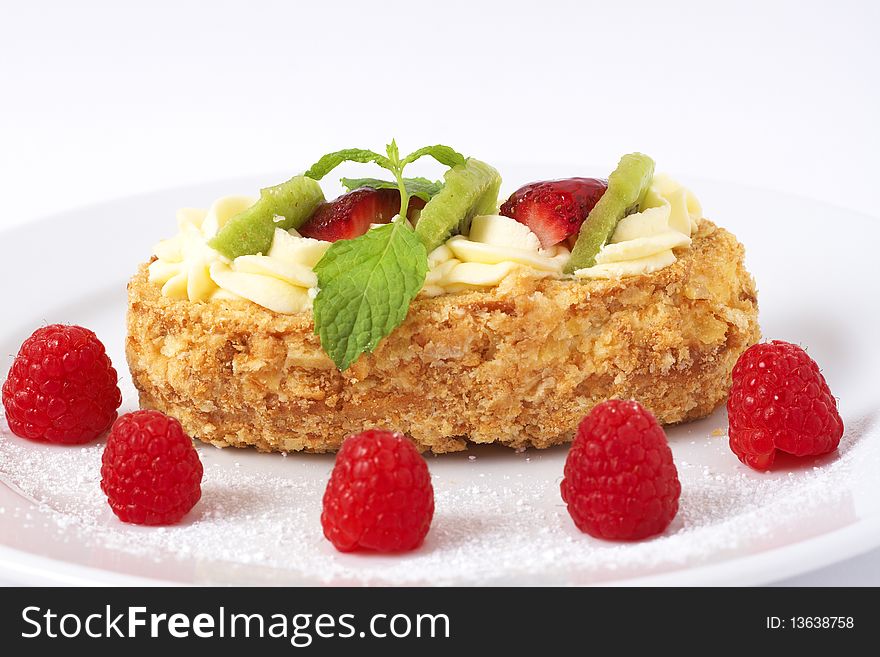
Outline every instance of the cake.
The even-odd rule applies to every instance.
[[[550,180],[551,187],[524,187],[497,210],[497,185],[489,184],[472,206],[468,228],[457,215],[447,222],[451,229],[426,241],[427,262],[413,270],[422,277],[392,329],[344,363],[315,321],[325,321],[319,296],[333,286],[327,263],[332,244],[355,244],[358,239],[395,239],[358,223],[365,198],[369,198],[370,217],[390,232],[423,237],[435,230],[418,231],[444,186],[409,206],[394,190],[388,212],[375,210],[392,190],[362,185],[334,202],[308,200],[289,227],[274,207],[273,234],[259,252],[235,223],[260,201],[241,198],[196,216],[183,213],[180,225],[191,241],[159,248],[151,261],[140,266],[129,284],[126,354],[141,406],[174,415],[191,435],[216,446],[255,447],[261,451],[336,451],[346,436],[373,427],[404,432],[420,449],[441,453],[466,449],[469,443],[496,443],[513,448],[546,447],[570,441],[581,417],[597,404],[610,398],[637,399],[665,425],[706,417],[726,398],[736,358],[759,339],[755,283],[744,266],[744,250],[731,233],[707,220],[688,191],[653,174],[653,161],[635,205],[621,211],[584,266],[566,273],[584,241],[597,241],[585,228],[597,229],[614,198],[623,161],[607,183],[592,179],[592,200]],[[230,228],[252,253],[224,253],[218,236]],[[281,233],[294,236],[302,262],[284,261]],[[548,215],[543,204],[548,189],[559,194]],[[445,189],[454,189],[455,177],[447,173]],[[466,165],[452,164],[451,173]]]

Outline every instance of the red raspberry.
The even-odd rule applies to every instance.
[[[321,521],[325,537],[340,551],[371,550],[383,552],[398,552],[412,550],[420,546],[429,529],[434,511],[434,495],[427,464],[410,441],[399,433],[380,430],[368,430],[346,439],[339,452],[324,495]]]
[[[753,345],[740,356],[732,372],[733,382],[727,404],[729,420],[729,441],[731,449],[744,464],[759,470],[770,469],[778,450],[798,456],[819,455],[836,450],[843,433],[843,423],[830,390],[815,361],[799,346],[781,340]]]
[[[572,518],[579,529],[595,537],[612,540],[637,540],[663,532],[676,515],[681,488],[665,434],[652,414],[635,401],[609,400],[598,405],[581,422],[565,464],[561,493]]]
[[[145,525],[159,525],[174,524],[190,511],[200,498],[203,468],[191,438],[185,433],[177,420],[157,411],[143,410],[122,415],[113,425],[102,457],[101,486],[114,513],[124,522]]]
[[[93,332],[83,327],[54,324],[38,329],[23,343],[2,387],[2,399],[9,427],[17,435],[29,439],[53,443],[80,444],[94,439],[106,431],[115,419],[121,402],[121,395],[117,382],[117,374],[101,342]]]

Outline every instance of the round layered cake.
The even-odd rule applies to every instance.
[[[637,399],[663,423],[675,423],[707,416],[726,398],[734,363],[742,352],[759,339],[755,283],[744,267],[744,250],[732,234],[704,219],[697,222],[688,248],[677,250],[673,263],[649,273],[602,279],[545,276],[527,267],[515,268],[493,287],[415,298],[402,324],[342,372],[324,351],[315,330],[313,310],[281,313],[229,294],[205,301],[168,297],[151,279],[145,263],[129,283],[127,358],[142,406],[174,415],[191,435],[218,446],[253,446],[262,451],[334,451],[348,435],[371,427],[405,432],[419,448],[439,453],[466,449],[468,443],[497,443],[514,448],[547,447],[570,440],[581,418],[596,404],[610,398]]]

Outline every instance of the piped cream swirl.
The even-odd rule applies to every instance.
[[[162,286],[162,294],[166,297],[200,302],[222,299],[246,299],[277,312],[291,314],[310,308],[318,284],[313,268],[331,243],[302,237],[295,231],[276,230],[269,253],[241,256],[231,261],[209,246],[208,242],[229,219],[252,205],[258,199],[241,196],[228,196],[217,200],[208,210],[185,208],[177,213],[179,232],[175,237],[158,243],[152,252],[156,258],[149,266],[149,281]]]
[[[691,236],[702,216],[702,210],[698,200],[691,192],[667,176],[661,174],[655,176],[638,212],[624,217],[618,224],[609,242],[604,245],[596,257],[596,264],[592,267],[576,270],[574,275],[579,278],[599,278],[610,279],[655,272],[676,262],[674,249],[689,247],[691,243]]]
[[[526,267],[543,276],[561,276],[562,270],[570,256],[569,250],[562,244],[543,250],[536,235],[526,226],[508,217],[499,215],[476,216],[472,221],[468,237],[456,235],[429,254],[429,271],[421,294],[425,296],[438,296],[442,294],[495,287],[515,269]]]
[[[200,302],[228,299],[246,299],[276,312],[290,314],[310,309],[319,287],[314,267],[332,243],[303,237],[294,230],[277,229],[268,253],[241,256],[231,261],[207,244],[229,219],[252,205],[258,199],[246,196],[225,196],[214,202],[209,209],[183,208],[177,214],[179,232],[175,237],[158,243],[153,250],[155,259],[149,266],[149,281],[161,286],[164,297]],[[468,235],[456,235],[428,255],[428,274],[420,296],[430,297],[463,291],[488,289],[499,285],[516,270],[529,269],[533,275],[561,278],[571,253],[564,243],[544,250],[535,234],[525,225],[499,214],[474,217]],[[614,278],[651,273],[676,262],[674,250],[687,247],[703,211],[694,194],[670,178],[660,174],[654,178],[638,213],[625,217],[618,224],[609,242],[600,250],[594,266],[574,272],[577,278]]]

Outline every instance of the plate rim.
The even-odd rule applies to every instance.
[[[819,535],[770,549],[694,566],[683,565],[664,572],[588,584],[592,586],[742,586],[768,584],[842,562],[880,547],[880,513],[865,517],[861,517],[849,525]],[[31,585],[45,584],[54,585],[173,586],[199,585],[199,583],[148,577],[109,569],[97,568],[58,558],[34,554],[4,544],[0,538],[0,577]],[[26,234],[71,215],[106,211],[109,207],[191,190],[204,190],[221,185],[235,186],[249,183],[272,174],[228,177],[150,190],[85,204],[34,218],[0,230],[0,238],[8,248],[10,243],[24,238]],[[806,196],[737,182],[694,176],[681,176],[691,180],[744,189],[835,210],[878,226],[879,216]],[[516,167],[527,166],[521,162],[512,164]],[[463,581],[462,586],[477,585]],[[3,486],[13,492],[4,482],[0,481]]]
[[[631,587],[696,586],[700,587],[721,586],[756,586],[768,584],[848,560],[880,547],[880,515],[874,517],[864,518],[842,528],[798,542],[751,554],[693,567],[684,566],[660,573],[573,586],[598,587],[614,586]],[[248,586],[248,583],[230,584],[222,582],[190,582],[138,576],[133,574],[88,566],[41,555],[35,555],[19,549],[0,544],[0,577],[9,577],[13,583],[28,581],[27,585],[96,586],[158,586],[177,587],[215,585]],[[465,587],[482,586],[477,582],[464,581],[456,585]],[[799,559],[790,559],[792,551],[806,553]],[[286,581],[282,586],[308,586],[310,585]],[[750,567],[743,573],[737,566],[747,561]],[[520,586],[509,582],[500,582],[494,586]],[[32,580],[22,580],[26,575]]]

